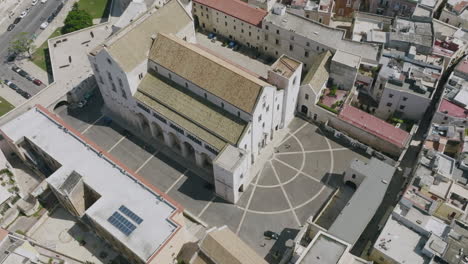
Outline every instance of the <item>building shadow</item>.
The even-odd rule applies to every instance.
[[[283,254],[284,254],[287,248],[286,246],[286,242],[290,239],[294,240],[295,236],[296,237],[300,230],[298,229],[284,228],[279,235],[279,239],[275,241],[275,242],[268,253],[265,257],[264,259],[269,263],[279,263]]]

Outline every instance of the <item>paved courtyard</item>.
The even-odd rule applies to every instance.
[[[316,214],[322,209],[336,189],[341,185],[342,174],[353,158],[366,160],[366,158],[322,135],[316,126],[296,117],[290,125],[290,132],[282,142],[278,145],[261,172],[252,182],[236,205],[230,204],[219,198],[213,192],[212,186],[183,166],[183,161],[176,161],[165,154],[163,145],[158,149],[150,148],[133,136],[124,136],[124,130],[113,122],[106,122],[100,112],[100,99],[94,99],[98,101],[76,112],[70,112],[66,107],[56,108],[56,113],[72,126],[113,155],[182,205],[188,211],[199,218],[210,226],[219,226],[226,225],[262,256],[272,263],[276,262],[271,253],[278,251],[281,255],[286,240],[295,236],[308,217]],[[264,230],[271,230],[281,234],[278,241],[264,239],[263,234]]]

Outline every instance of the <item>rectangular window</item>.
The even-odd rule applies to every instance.
[[[172,128],[178,132],[179,133],[183,135],[184,135],[184,130],[175,125],[171,123],[170,126]]]
[[[403,106],[402,104],[399,108],[401,109],[399,110],[404,110],[405,108],[404,104]]]
[[[148,108],[142,104],[141,103],[137,103],[137,106],[143,110],[148,113],[150,113],[150,112],[149,108]]]
[[[126,99],[127,99],[127,97],[126,93],[124,89],[121,89],[121,93],[123,98]]]
[[[269,40],[268,39],[268,34],[265,34],[265,41]]]
[[[112,91],[117,92],[117,90],[115,85],[111,80]]]
[[[307,51],[305,51],[305,57],[309,57],[309,52]]]
[[[308,42],[306,42],[306,46],[309,47],[310,45],[310,43]]]
[[[108,71],[107,72],[107,73],[109,81],[112,81],[113,80],[112,77],[111,73]]]
[[[387,106],[390,107],[392,106],[392,103],[387,103]]]
[[[393,94],[389,94],[389,98],[393,98],[394,95]]]
[[[292,51],[293,51],[293,45],[291,43],[289,46],[289,50]]]
[[[403,101],[407,101],[408,98],[407,97],[403,97],[402,99]]]
[[[165,124],[167,123],[166,119],[161,116],[158,114],[154,112],[153,111],[153,116],[160,121]]]
[[[94,63],[93,66],[94,64],[94,69],[97,70],[95,71],[99,73],[99,69],[97,65],[97,64]]]
[[[207,145],[205,145],[205,149],[206,149],[212,153],[216,155],[218,155],[218,152],[214,149],[211,147]]]
[[[309,95],[307,94],[305,94],[305,100],[308,100],[309,99]]]
[[[269,26],[267,24],[265,27],[266,30],[269,30]]]
[[[121,79],[119,77],[118,79],[119,87],[122,88],[123,88],[123,83]]]
[[[262,115],[259,115],[258,119],[259,123],[262,119]]]
[[[279,39],[276,39],[275,41],[276,45],[279,45]]]
[[[279,30],[276,30],[276,32],[279,36],[280,33]]]
[[[187,137],[191,140],[199,145],[202,145],[202,142],[194,136],[190,135],[192,134],[187,134]]]

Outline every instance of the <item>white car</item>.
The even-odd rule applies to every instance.
[[[40,29],[44,29],[50,24],[48,22],[44,22],[40,25]]]
[[[38,2],[38,0],[32,0],[32,6],[35,6]]]
[[[28,12],[26,11],[25,11],[21,12],[22,13],[18,16],[21,18],[24,18],[26,16]]]
[[[48,1],[46,0],[41,0],[41,3],[46,3]]]

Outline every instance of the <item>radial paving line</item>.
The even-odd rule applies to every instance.
[[[199,216],[196,216],[200,218],[203,214],[209,207],[213,202],[217,196],[215,195],[213,195],[213,196],[210,200],[205,206],[202,210],[198,215]]]
[[[141,165],[140,166],[135,172],[138,173],[152,158],[156,156],[155,155],[161,150],[157,150],[153,153],[152,153],[150,157]]]
[[[312,153],[316,153],[332,151],[336,151],[349,150],[349,148],[335,148],[333,149],[312,150],[307,151],[289,152],[285,152],[277,153],[277,155],[289,155],[293,154]]]
[[[83,134],[84,134],[92,127],[100,120],[105,116],[103,115],[102,115],[97,119],[84,130],[80,133]]]
[[[174,186],[179,182],[188,171],[188,169],[186,169],[179,177],[165,192],[167,194],[171,191]]]
[[[300,171],[294,168],[294,169],[296,172],[296,174],[290,179],[283,183],[281,181],[280,184],[285,185],[291,182],[296,178],[297,178],[303,169],[305,165],[305,155],[302,156],[302,162]],[[296,136],[292,135],[292,136],[297,142],[299,146],[303,151],[304,149],[302,144]],[[264,188],[272,188],[274,187],[264,186],[266,185],[255,184],[256,186]],[[271,163],[272,165],[273,167],[273,163]],[[279,186],[274,186],[276,187],[280,186],[278,185]],[[276,155],[275,153],[274,156]],[[276,158],[275,160],[277,160]]]
[[[293,208],[292,204],[283,186],[281,185],[280,187],[291,210],[292,211],[295,218],[297,222],[298,226],[301,226],[301,223],[294,209]],[[273,167],[273,171],[278,181],[280,182],[280,181],[279,177],[275,168]],[[272,165],[271,161],[269,161],[271,165],[272,166],[274,165]]]
[[[108,154],[109,153],[127,137],[123,136],[108,150]]]
[[[300,173],[298,174],[302,174],[313,180],[317,182],[319,182],[321,181],[317,179],[310,175],[306,173],[301,170],[299,170],[297,169],[285,162],[275,158],[275,160],[292,169],[297,171],[298,172]]]
[[[290,134],[284,138],[279,144],[280,145],[282,144],[290,138],[292,137],[298,132],[302,129],[308,124],[310,124],[306,122],[302,125],[292,133],[291,132],[287,133]]]
[[[236,235],[238,235],[242,226],[244,220],[247,212],[248,208],[249,207],[255,191],[256,187],[256,185],[254,185],[252,191],[252,192],[248,200],[241,219],[237,229],[236,231]],[[263,167],[257,177],[255,184],[258,184],[258,182],[263,172],[264,167]]]

